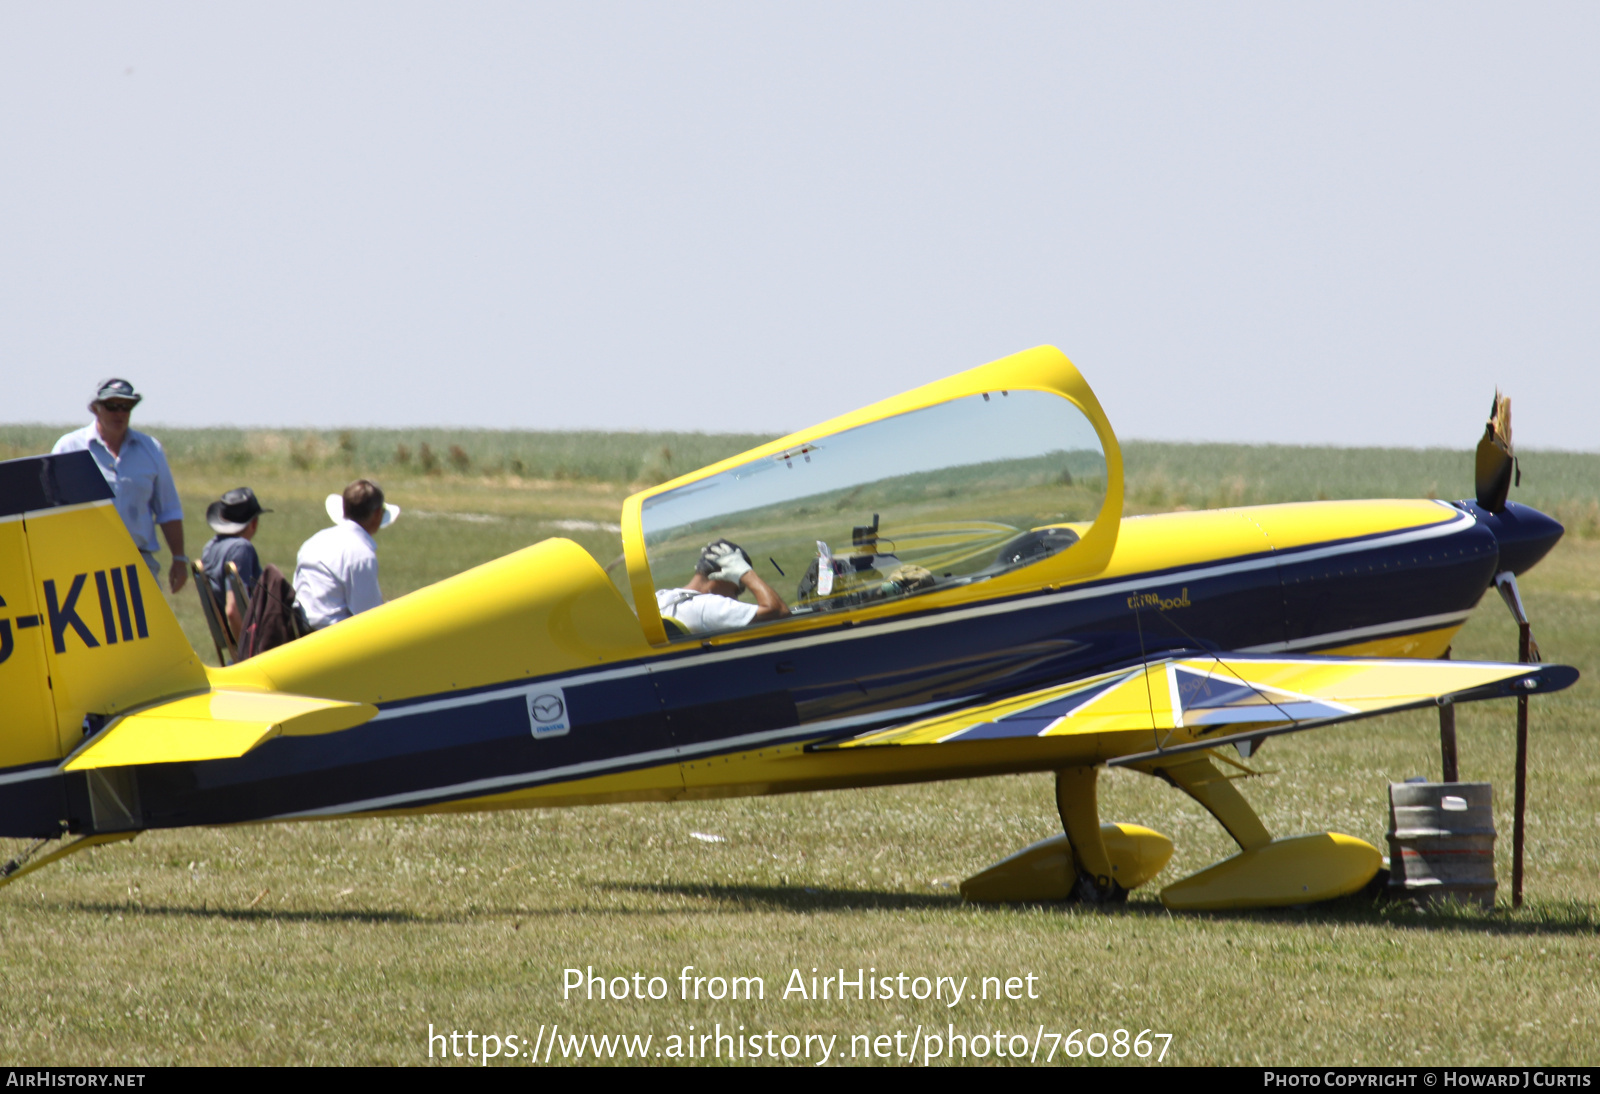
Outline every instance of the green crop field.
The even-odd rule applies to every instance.
[[[830,1062],[853,1063],[917,1029],[982,1038],[986,1061],[1049,1034],[1149,1032],[1168,1064],[1595,1064],[1600,1026],[1600,690],[1600,455],[1529,451],[1515,497],[1562,517],[1570,535],[1522,584],[1544,654],[1586,673],[1572,690],[1533,703],[1526,905],[1509,909],[1514,707],[1478,703],[1459,712],[1463,778],[1494,782],[1501,903],[1492,913],[1449,908],[1426,913],[1358,899],[1298,910],[1222,915],[1169,915],[1154,897],[1159,886],[1233,852],[1229,839],[1192,800],[1146,777],[1113,771],[1101,789],[1104,819],[1144,823],[1174,838],[1178,851],[1162,876],[1120,908],[964,905],[958,881],[1058,827],[1049,777],[1028,776],[723,802],[325,822],[150,833],[67,860],[0,890],[0,1059],[9,1064],[326,1063],[463,1064],[428,1033],[513,1036],[651,1035],[645,1059],[717,1030],[785,1049],[785,1034],[813,1064],[830,1036]],[[411,431],[296,432],[152,429],[167,445],[185,502],[191,554],[205,542],[204,503],[232,486],[250,484],[270,509],[257,542],[264,559],[291,570],[297,544],[325,523],[321,499],[361,474],[378,479],[406,515],[378,537],[382,584],[391,598],[553,534],[571,537],[605,563],[619,554],[618,508],[626,493],[758,443],[760,437]],[[1470,495],[1469,453],[1127,443],[1128,513],[1325,497]],[[1270,741],[1243,789],[1276,835],[1333,828],[1384,846],[1387,782],[1438,774],[1437,722],[1430,716],[1405,714]],[[967,980],[962,1001],[784,997],[796,969],[805,980],[840,971]],[[1457,657],[1514,657],[1515,626],[1491,596],[1458,636]],[[592,968],[598,976],[662,978],[664,1000],[563,998],[564,970]],[[682,967],[703,978],[761,977],[763,998],[680,998]],[[0,458],[44,450],[65,427],[0,426]],[[174,600],[191,642],[212,660],[193,592]],[[1017,978],[1021,998],[973,999],[985,977]],[[1101,1063],[1149,1064],[1107,1053]]]

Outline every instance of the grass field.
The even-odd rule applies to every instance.
[[[555,1022],[564,1034],[653,1034],[652,1054],[670,1035],[725,1030],[836,1037],[834,1060],[859,1036],[948,1027],[970,1034],[1145,1030],[1172,1034],[1167,1063],[1595,1064],[1600,1014],[1600,769],[1592,732],[1600,720],[1600,454],[1527,453],[1518,498],[1564,516],[1572,533],[1522,584],[1545,655],[1585,671],[1577,687],[1534,704],[1527,904],[1509,910],[1513,707],[1480,703],[1460,711],[1463,778],[1495,782],[1502,906],[1494,912],[1419,912],[1353,900],[1309,909],[1242,915],[1168,915],[1153,890],[1234,850],[1222,831],[1188,798],[1146,777],[1112,772],[1102,793],[1105,818],[1146,823],[1176,840],[1175,861],[1123,909],[967,906],[954,892],[959,879],[1057,828],[1048,778],[1032,776],[725,802],[163,832],[84,854],[0,891],[0,1059],[7,1063],[428,1063],[428,1028],[531,1037]],[[550,535],[570,535],[605,563],[618,553],[617,508],[630,487],[742,449],[760,438],[390,432],[307,434],[154,430],[167,444],[185,498],[191,554],[204,542],[204,502],[248,482],[272,510],[257,541],[264,559],[289,569],[299,542],[324,523],[320,499],[360,473],[377,477],[406,516],[379,537],[382,583],[392,597]],[[1318,497],[1468,495],[1466,452],[1181,446],[1128,443],[1129,512]],[[1384,846],[1386,782],[1438,772],[1436,721],[1413,714],[1272,741],[1245,792],[1277,835],[1332,827]],[[791,969],[933,976],[1035,976],[1039,998],[982,1002],[784,1000]],[[666,1001],[562,1000],[563,969],[592,967],[606,975],[662,976],[673,990]],[[1484,601],[1455,644],[1458,657],[1513,656],[1514,626],[1495,600]],[[764,1001],[678,1000],[681,966],[709,975],[763,977]],[[0,427],[0,457],[48,448],[60,427]],[[209,652],[192,591],[175,600],[190,639]]]

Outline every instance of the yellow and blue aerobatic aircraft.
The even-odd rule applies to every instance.
[[[147,573],[92,460],[80,453],[0,462],[0,835],[41,841],[5,869],[13,878],[78,849],[161,828],[374,815],[720,798],[1051,770],[1064,833],[1004,860],[962,886],[970,900],[1119,899],[1160,872],[1173,845],[1147,827],[1100,823],[1096,773],[1117,764],[1162,778],[1207,808],[1240,845],[1240,853],[1161,890],[1168,907],[1192,909],[1300,904],[1359,891],[1381,867],[1375,847],[1335,832],[1274,839],[1233,784],[1239,762],[1270,736],[1404,709],[1563,689],[1578,675],[1568,666],[1436,661],[1486,590],[1537,563],[1563,533],[1551,518],[1505,500],[1511,456],[1492,427],[1480,452],[1480,498],[1288,504],[1124,518],[1121,449],[1091,388],[1059,350],[1042,346],[930,384],[629,497],[621,514],[625,555],[609,572],[571,541],[550,539],[233,666],[203,666]],[[789,611],[738,629],[693,631],[678,618],[686,587],[708,542],[738,543]]]

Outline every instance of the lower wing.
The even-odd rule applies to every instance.
[[[1197,654],[1166,656],[819,746],[824,749],[926,745],[999,739],[1087,734],[1149,734],[1150,746],[1106,757],[1107,764],[1125,765],[1226,744],[1252,744],[1264,738],[1407,709],[1561,690],[1579,678],[1577,670],[1568,666],[1418,660]]]

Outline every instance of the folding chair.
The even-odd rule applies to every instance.
[[[249,595],[244,585],[236,563],[230,560],[226,565],[228,587],[233,593],[240,618],[242,619],[247,612],[249,603]]]
[[[198,559],[191,562],[196,590],[201,602],[203,612],[218,655],[219,664],[225,666],[234,663],[236,650],[235,641],[231,636],[225,619],[223,606],[218,603],[202,563]]]

